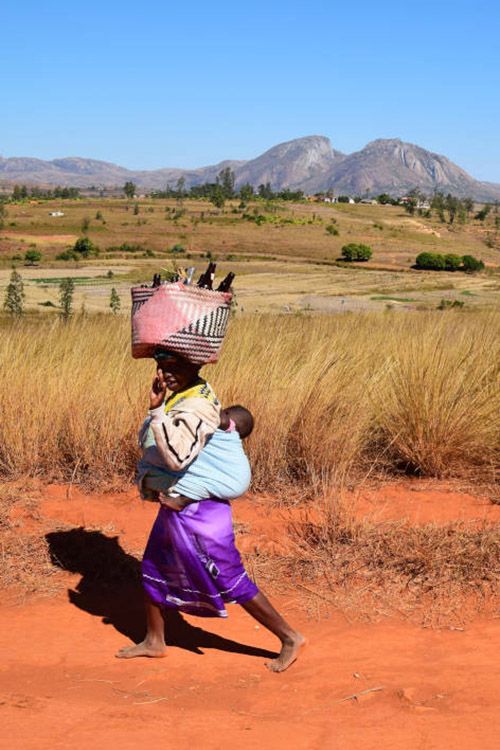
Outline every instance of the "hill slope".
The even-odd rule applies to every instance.
[[[492,201],[500,199],[500,185],[476,180],[444,156],[429,151],[417,145],[406,143],[398,139],[379,139],[371,142],[360,151],[347,155],[333,149],[329,139],[323,136],[308,136],[277,145],[254,159],[247,161],[227,161],[197,169],[166,168],[148,171],[133,171],[108,162],[73,157],[44,161],[39,159],[16,157],[6,159],[0,157],[0,181],[5,184],[69,185],[77,187],[102,186],[119,186],[131,179],[142,189],[161,189],[168,185],[173,186],[183,176],[187,187],[205,182],[213,182],[221,169],[228,166],[234,170],[237,186],[247,182],[255,186],[269,181],[274,189],[300,189],[310,193],[332,189],[335,193],[374,195],[385,192],[395,195],[402,195],[414,187],[429,195],[437,190],[464,197],[469,196],[479,200]]]

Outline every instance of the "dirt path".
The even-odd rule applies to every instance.
[[[112,656],[119,647],[142,632],[140,591],[135,587],[100,588],[85,581],[85,570],[62,575],[64,587],[54,598],[20,602],[11,591],[0,604],[0,641],[3,658],[0,672],[1,746],[13,750],[50,750],[116,747],[127,750],[160,744],[162,748],[245,749],[411,750],[494,750],[498,736],[498,620],[480,620],[461,630],[428,630],[395,620],[374,624],[351,624],[339,612],[319,621],[309,619],[293,597],[278,596],[276,601],[311,641],[302,658],[286,674],[270,674],[263,665],[276,648],[276,641],[236,606],[230,608],[229,620],[172,617],[168,631],[171,645],[167,659],[122,661]],[[65,525],[62,534],[76,526],[104,529],[112,547],[142,548],[156,508],[134,502],[135,493],[114,497],[88,498],[75,491],[69,499],[60,488],[48,488],[37,519],[24,519],[27,527],[55,521]],[[254,517],[257,538],[264,538],[264,527],[258,525],[256,515],[265,516],[265,508],[245,501],[235,508],[236,521],[250,526]]]

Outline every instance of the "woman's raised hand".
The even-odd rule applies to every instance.
[[[154,409],[162,405],[165,399],[167,387],[162,370],[158,367],[157,373],[153,381],[150,393],[150,409]]]

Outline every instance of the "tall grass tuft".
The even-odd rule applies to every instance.
[[[252,462],[255,488],[274,487],[291,482],[310,487],[334,479],[354,479],[376,462],[390,471],[404,469],[438,477],[466,472],[480,476],[498,466],[500,394],[499,383],[500,357],[499,314],[482,312],[467,314],[442,313],[321,316],[250,316],[233,319],[220,363],[203,371],[225,404],[240,402],[249,407],[256,417],[256,428],[247,445]],[[82,316],[65,323],[44,318],[1,322],[0,359],[0,473],[12,477],[23,474],[79,480],[94,484],[131,480],[137,455],[136,432],[146,410],[154,363],[131,359],[128,323],[110,316]]]

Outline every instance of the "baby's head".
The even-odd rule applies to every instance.
[[[223,410],[223,414],[227,415],[227,420],[229,425],[229,419],[233,421],[236,429],[242,439],[248,437],[252,432],[254,425],[254,420],[250,411],[240,405],[233,405]]]

